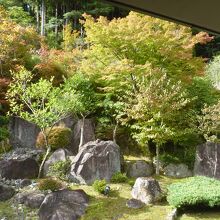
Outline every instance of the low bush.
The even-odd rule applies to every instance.
[[[68,147],[70,143],[71,133],[71,129],[64,127],[60,126],[56,126],[51,129],[50,128],[46,129],[46,133],[48,134],[48,144],[51,146],[52,150],[55,150],[59,148],[63,148]],[[40,132],[37,138],[36,145],[39,148],[45,148],[46,144],[45,145],[45,140],[43,135],[42,132]]]
[[[51,176],[58,178],[62,180],[67,180],[67,174],[70,169],[71,163],[70,159],[65,161],[60,161],[56,162],[49,167],[48,175]]]
[[[171,184],[168,188],[168,193],[167,200],[169,204],[177,208],[199,207],[202,206],[209,207],[213,207],[220,206],[220,181],[216,180],[215,179],[206,177],[199,176],[197,177],[193,177],[189,178],[185,181],[177,183]]]
[[[105,189],[107,185],[107,183],[105,179],[101,180],[97,180],[93,183],[92,187],[93,185],[94,190],[102,194],[104,194]]]
[[[112,176],[111,181],[113,183],[124,183],[128,181],[128,179],[126,175],[126,174],[119,172],[116,173]]]
[[[45,178],[47,179],[43,179],[38,182],[38,186],[39,190],[45,191],[47,190],[56,191],[62,188],[62,183],[59,181],[55,179],[49,178]]]

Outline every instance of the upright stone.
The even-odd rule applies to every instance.
[[[38,133],[39,135],[40,130],[38,126],[34,124],[20,118],[16,117],[11,117],[10,120],[9,126],[10,136],[9,140],[11,145],[14,147],[27,148],[34,148],[36,144],[36,140]]]
[[[141,201],[146,204],[152,204],[160,200],[161,198],[161,192],[162,192],[159,184],[158,181],[152,178],[142,177],[138,177],[140,178],[137,178],[132,190],[131,194],[133,198]]]
[[[89,142],[83,146],[80,151],[73,160],[71,170],[70,176],[73,181],[83,184],[92,184],[95,180],[100,179],[105,179],[109,181],[114,173],[120,172],[120,149],[118,145],[111,141],[100,141],[98,140],[93,142]]]
[[[196,157],[194,167],[194,174],[203,176],[212,177],[218,179],[220,179],[220,144],[216,144],[211,142],[208,142],[201,145],[197,146]]]

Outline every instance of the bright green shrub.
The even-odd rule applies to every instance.
[[[45,178],[47,179],[43,179],[39,181],[38,186],[39,190],[45,191],[46,190],[56,191],[62,188],[62,183],[60,181],[50,178]]]
[[[48,175],[51,176],[58,178],[62,180],[67,180],[67,174],[70,169],[71,163],[70,159],[65,161],[60,161],[56,162],[49,167]]]
[[[57,126],[50,129],[49,127],[46,131],[46,132],[48,135],[48,143],[54,151],[55,150],[59,148],[63,148],[68,147],[70,143],[71,133],[71,129],[65,127]],[[43,134],[40,132],[37,138],[36,145],[36,146],[40,148],[44,148],[46,146],[45,144],[45,140]],[[49,131],[49,135],[48,133]]]
[[[94,190],[102,194],[104,194],[105,186],[106,188],[107,183],[105,179],[101,180],[97,180],[93,183],[92,187],[93,185]]]
[[[113,183],[123,183],[127,182],[128,178],[127,178],[126,174],[119,172],[116,173],[112,176],[111,181]]]
[[[206,177],[199,176],[197,177],[192,177],[187,179],[186,181],[172,184],[168,187],[168,193],[167,200],[169,204],[177,208],[181,208],[195,206],[205,206],[209,207],[220,206],[220,181],[216,180],[215,179]]]

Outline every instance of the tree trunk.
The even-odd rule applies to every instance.
[[[217,176],[216,175],[217,168],[218,158],[218,145],[219,144],[215,143],[215,162],[214,169],[214,173],[213,177]]]
[[[36,17],[37,27],[36,26],[37,30],[38,34],[40,31],[40,12],[39,5],[37,5],[36,13]]]
[[[159,163],[159,146],[160,145],[156,144],[156,175],[159,175],[160,164]]]
[[[41,36],[45,36],[45,30],[46,16],[46,11],[45,0],[42,0],[41,5]]]
[[[38,178],[40,178],[42,173],[43,167],[45,163],[47,158],[51,151],[51,148],[49,144],[48,143],[48,136],[43,132],[45,131],[41,131],[44,137],[45,143],[47,149],[46,154],[45,154],[40,166],[38,174]]]
[[[80,132],[80,138],[79,149],[80,149],[84,142],[84,131],[85,117],[82,117],[82,120]]]
[[[116,123],[116,124],[113,131],[113,142],[116,143],[116,137],[117,133],[118,123]]]
[[[58,25],[57,21],[58,19],[58,4],[56,3],[55,15],[56,19],[55,32],[56,39],[58,36]]]

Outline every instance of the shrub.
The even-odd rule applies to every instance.
[[[169,204],[177,208],[195,207],[199,206],[212,207],[216,206],[220,206],[220,181],[211,178],[199,176],[197,177],[188,178],[186,181],[172,184],[168,187],[168,193],[167,200]]]
[[[69,146],[70,142],[71,133],[71,129],[65,127],[57,126],[50,129],[49,127],[46,131],[47,136],[48,134],[48,144],[51,146],[52,150],[55,150],[59,148],[64,148]],[[37,137],[36,146],[40,148],[45,148],[46,144],[45,145],[45,140],[43,135],[41,131]],[[49,131],[49,135],[48,133]]]
[[[111,181],[113,183],[123,183],[127,182],[128,178],[127,178],[126,174],[119,172],[116,173],[112,176]]]
[[[104,194],[105,188],[107,185],[107,183],[105,179],[101,180],[97,180],[94,182],[92,186],[93,186],[94,190],[102,194]]]
[[[62,183],[60,181],[50,178],[45,178],[47,179],[43,179],[39,181],[38,186],[39,190],[43,190],[41,191],[47,190],[56,191],[62,188]]]
[[[2,142],[2,144],[0,141],[0,154],[3,154],[9,152],[11,149],[12,151],[12,146],[7,143]]]
[[[70,159],[65,161],[60,161],[56,162],[49,167],[48,175],[51,176],[53,176],[62,180],[67,180],[67,174],[70,169],[71,163]]]
[[[135,182],[135,180],[131,179],[128,181],[128,183],[132,188],[134,186]]]

